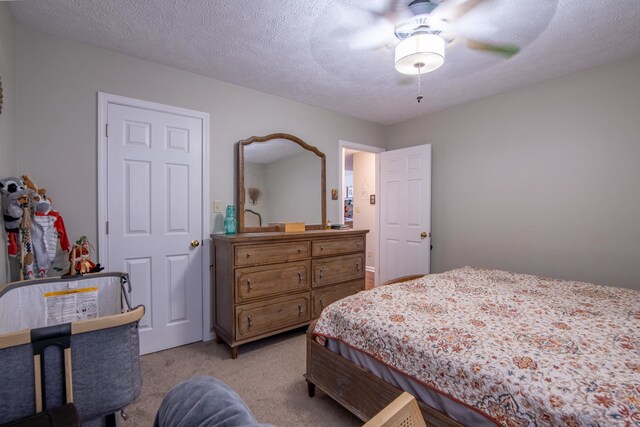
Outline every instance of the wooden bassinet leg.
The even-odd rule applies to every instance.
[[[64,349],[65,378],[66,388],[65,386],[66,392],[66,403],[73,403],[73,387],[72,374],[71,351],[71,347]]]
[[[35,397],[36,413],[40,413],[43,409],[42,390],[41,360],[40,354],[34,354],[34,366],[35,388]]]

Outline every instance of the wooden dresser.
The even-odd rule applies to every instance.
[[[230,345],[232,358],[237,358],[239,345],[308,324],[329,304],[364,289],[365,282],[366,230],[309,230],[304,232],[294,233],[275,232],[245,233],[229,235],[212,235],[212,258],[214,289],[214,329],[219,344],[223,341]]]

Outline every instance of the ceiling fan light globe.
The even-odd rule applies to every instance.
[[[395,48],[395,67],[398,72],[410,75],[424,74],[435,70],[443,65],[445,56],[445,42],[443,38],[433,34],[419,33],[421,34],[415,34],[401,41]]]

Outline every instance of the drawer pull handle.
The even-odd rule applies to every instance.
[[[326,308],[325,307],[325,305],[322,299],[319,299],[320,304],[322,309]]]
[[[253,286],[252,285],[251,279],[248,279],[247,281],[248,289],[251,290],[252,290]]]
[[[248,259],[251,255],[251,253],[249,252],[247,252],[246,256]]]
[[[322,278],[324,273],[323,268],[320,268],[320,278]]]
[[[359,247],[361,243],[362,242],[356,242],[356,246]]]
[[[357,271],[360,272],[361,270],[360,262],[359,264],[357,261],[356,265]]]
[[[252,317],[250,316],[247,317],[248,323],[248,324],[249,329],[252,325],[253,327],[253,324]]]
[[[320,246],[320,249],[321,251],[324,250],[324,246]]]
[[[299,314],[299,318],[302,314],[302,307],[299,303],[298,305]]]
[[[298,274],[299,283],[302,283],[302,272],[299,271]]]
[[[303,251],[302,250],[301,248],[298,248],[298,252],[299,254]]]

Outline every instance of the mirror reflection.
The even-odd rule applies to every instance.
[[[278,138],[262,142],[255,142],[244,146],[244,165],[243,169],[244,193],[244,227],[263,227],[282,222],[303,222],[307,224],[322,224],[322,162],[322,158],[293,141]]]

